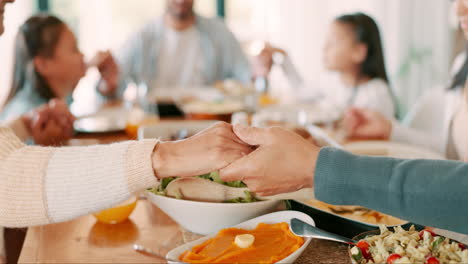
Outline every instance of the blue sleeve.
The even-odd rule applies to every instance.
[[[216,19],[211,21],[215,22],[214,23],[214,31],[217,37],[223,44],[223,73],[223,79],[232,79],[237,80],[245,84],[250,84],[252,76],[249,61],[240,44],[238,40],[235,36],[229,29],[224,22],[219,20],[220,19]]]
[[[245,84],[250,84],[252,76],[249,62],[241,47],[240,43],[238,41],[230,31],[229,33],[231,39],[230,43],[232,55],[232,67],[229,75],[226,77],[238,80]]]
[[[358,156],[339,150],[331,148],[323,148],[320,153],[316,167],[314,185],[316,198],[327,203],[342,205],[359,205],[401,218],[418,224],[446,229],[462,233],[468,234],[468,163],[434,160],[405,160],[376,157]]]

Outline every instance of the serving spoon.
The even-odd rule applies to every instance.
[[[292,218],[290,222],[290,228],[292,232],[298,236],[304,237],[308,237],[320,239],[333,241],[343,243],[350,245],[355,245],[358,241],[353,240],[345,237],[322,230],[303,221],[296,218]]]
[[[168,184],[165,191],[167,196],[172,197],[181,197],[186,200],[200,201],[205,202],[222,202],[246,196],[245,192],[250,190],[247,188],[237,188],[231,187],[208,180],[199,178],[189,177],[191,178],[183,178],[177,179]],[[313,199],[314,196],[312,188],[307,188],[292,193],[288,193],[271,196],[254,196],[261,200],[283,200],[296,199],[300,200]]]

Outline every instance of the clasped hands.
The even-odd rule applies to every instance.
[[[37,145],[48,146],[58,146],[62,145],[72,137],[74,132],[73,125],[75,118],[70,112],[67,105],[61,100],[57,99],[53,99],[47,104],[45,104],[20,117],[32,138]]]
[[[162,142],[158,144],[152,156],[153,167],[156,175],[159,179],[176,176],[181,177],[190,177],[204,174],[214,171],[220,171],[220,175],[223,181],[243,181],[254,192],[260,195],[265,196],[291,192],[304,188],[313,188],[313,177],[319,148],[295,133],[291,131],[276,127],[270,128],[258,128],[239,126],[232,126],[226,123],[218,123],[186,140],[171,142]]]

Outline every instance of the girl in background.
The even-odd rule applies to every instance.
[[[438,89],[430,90],[417,101],[411,110],[401,122],[392,119],[375,112],[371,109],[361,108],[350,109],[345,116],[344,122],[349,138],[358,139],[381,139],[420,146],[437,152],[449,159],[456,160],[465,160],[468,156],[468,139],[465,135],[468,128],[468,87],[467,83],[468,69],[468,62],[467,49],[454,60],[452,71],[452,80],[447,89]],[[468,39],[468,2],[461,0],[453,1],[455,11],[466,39]]]
[[[325,100],[343,111],[352,106],[371,109],[379,112],[388,117],[392,117],[396,115],[395,99],[389,85],[389,81],[386,70],[382,43],[378,26],[372,18],[362,13],[356,13],[341,16],[335,19],[331,25],[324,49],[324,64],[328,70],[339,73],[343,86],[338,89],[315,89],[317,93],[325,94]],[[254,71],[256,75],[264,75],[269,73],[273,64],[273,55],[278,52],[284,56],[281,66],[288,79],[291,86],[296,89],[304,87],[308,89],[313,86],[306,83],[295,68],[289,56],[284,50],[267,45],[263,51],[254,62]]]
[[[5,107],[0,115],[0,120],[12,119],[48,102],[52,99],[59,99],[70,103],[72,93],[80,80],[86,74],[87,68],[83,55],[79,49],[76,37],[67,25],[57,17],[49,15],[37,15],[28,19],[21,27],[17,36],[16,42],[15,59],[13,75],[13,82],[8,99]],[[99,53],[93,60],[100,71],[103,78],[109,85],[117,85],[118,69],[110,53]]]

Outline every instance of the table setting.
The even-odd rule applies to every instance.
[[[263,256],[265,263],[351,263],[367,263],[364,257],[359,258],[351,253],[351,239],[366,232],[379,230],[381,224],[391,229],[401,226],[407,230],[414,228],[422,231],[425,227],[357,206],[332,206],[313,199],[313,190],[304,189],[299,192],[273,197],[259,197],[248,191],[242,183],[222,183],[215,172],[192,179],[172,179],[162,183],[160,187],[151,189],[115,207],[65,223],[29,228],[19,262],[80,263],[136,262],[141,263],[198,263],[196,259],[207,254],[191,250],[212,240],[224,232],[240,229],[260,236],[258,241],[263,241],[256,229],[262,223],[268,228],[281,224],[285,225],[284,233],[301,241],[297,246],[290,248],[288,254]],[[384,141],[373,141],[347,142],[333,133],[331,124],[336,121],[336,115],[330,115],[329,119],[315,107],[308,108],[287,106],[264,108],[256,113],[238,112],[233,114],[233,121],[239,120],[260,126],[277,125],[290,128],[299,127],[324,144],[344,149],[360,155],[388,156],[404,158],[427,158],[442,159],[438,155],[426,150],[409,146],[404,146]],[[156,122],[138,125],[136,136],[138,139],[159,138],[166,141],[183,139],[193,135],[217,122],[212,120],[158,118]],[[106,143],[132,139],[124,125],[102,132],[97,128],[93,131],[76,129],[80,132],[73,140],[73,145],[86,145],[90,143]],[[314,227],[319,236],[303,238],[294,232],[292,219],[298,219]],[[114,105],[110,108],[106,108],[91,118],[101,117],[127,119],[125,108]],[[218,249],[216,258],[208,258],[210,263],[216,263],[226,255],[246,261],[244,254],[251,255],[242,251],[230,254],[220,254]],[[308,117],[313,116],[314,110],[318,113],[315,121]],[[77,127],[89,117],[83,117]],[[249,259],[254,262],[260,259]]]

